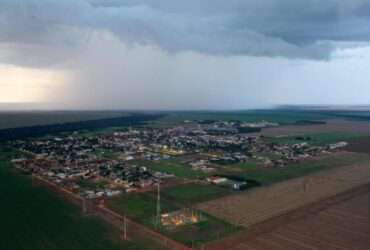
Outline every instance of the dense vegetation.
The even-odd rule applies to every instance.
[[[125,115],[130,115],[126,112],[116,111],[0,111],[0,129],[12,128],[19,127],[26,127],[40,125],[45,125],[66,123],[93,120],[121,117]]]
[[[71,132],[79,130],[90,130],[103,129],[109,127],[115,127],[139,125],[147,121],[157,119],[161,117],[161,115],[137,114],[131,114],[133,115],[114,118],[84,121],[68,123],[57,124],[49,125],[42,125],[29,127],[13,128],[6,129],[0,130],[0,141],[12,140],[19,139],[24,139],[30,137],[38,137],[50,134],[54,134],[62,132]]]

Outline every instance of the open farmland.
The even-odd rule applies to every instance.
[[[241,226],[248,227],[297,208],[340,193],[362,184],[368,183],[370,179],[370,159],[365,162],[337,168],[312,174],[305,177],[294,179],[248,192],[219,199],[199,204],[198,208],[206,212],[230,222]]]
[[[331,154],[302,161],[303,162],[289,164],[288,166],[280,168],[269,168],[250,162],[231,165],[224,168],[220,173],[220,174],[233,176],[234,175],[248,179],[252,179],[264,185],[268,185],[280,182],[294,178],[300,177],[320,171],[343,166],[350,165],[356,163],[367,162],[370,158],[370,156],[366,154],[360,154],[344,152],[338,152],[340,153]]]
[[[366,153],[370,153],[370,137],[366,137],[362,138],[359,138],[355,140],[352,140],[346,148],[347,151],[354,152]]]
[[[223,240],[213,242],[206,247],[205,250],[221,250],[225,249],[234,250],[248,250],[255,249],[274,250],[297,249],[352,249],[365,250],[369,249],[370,243],[370,185],[366,185],[345,193],[311,206],[306,207],[256,226],[253,230],[247,230]]]
[[[228,121],[237,120],[245,122],[258,122],[264,120],[272,122],[277,122],[281,124],[294,124],[300,121],[310,121],[325,120],[331,118],[331,116],[315,112],[284,111],[282,110],[247,110],[243,111],[226,111],[220,112],[204,111],[194,112],[196,111],[188,112],[171,112],[165,113],[168,115],[153,123],[155,124],[165,126],[181,123],[185,120],[221,120]]]
[[[184,204],[191,204],[208,200],[210,200],[224,196],[231,193],[228,189],[219,187],[214,185],[194,184],[188,184],[184,185],[181,185],[164,189],[162,192],[163,197],[169,200]]]
[[[14,155],[14,152],[6,151],[2,151],[0,162],[0,198],[1,202],[0,211],[0,232],[1,236],[0,245],[1,250],[82,250],[110,250],[129,249],[136,250],[149,248],[130,242],[123,242],[118,239],[118,233],[109,226],[92,216],[83,216],[78,208],[71,205],[54,194],[42,187],[33,186],[30,178],[13,173],[7,160],[8,156]]]
[[[328,120],[326,124],[312,125],[298,125],[300,126],[293,125],[270,128],[263,129],[261,133],[266,136],[288,136],[305,135],[323,133],[336,133],[340,132],[347,133],[353,133],[365,135],[370,135],[370,122],[358,121],[336,120]]]
[[[326,145],[339,142],[340,141],[345,141],[350,142],[362,137],[361,134],[357,133],[341,132],[334,132],[332,133],[324,133],[312,134],[305,136],[301,136],[271,137],[265,138],[265,140],[271,143],[284,144],[292,145],[293,144],[301,143],[305,142],[310,144],[311,145],[315,145],[319,146]]]

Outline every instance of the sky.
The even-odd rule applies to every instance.
[[[189,0],[185,1],[163,0],[0,0],[0,107],[27,109],[163,109],[167,110],[218,109],[242,109],[266,107],[285,104],[332,104],[349,105],[370,104],[370,0],[263,0]]]

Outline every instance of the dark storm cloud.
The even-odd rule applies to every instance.
[[[8,49],[7,53],[0,54],[0,60],[17,63],[47,65],[53,62],[67,59],[86,44],[90,33],[96,31],[110,31],[125,43],[156,46],[171,52],[190,50],[206,54],[225,55],[245,55],[275,57],[327,59],[335,47],[333,42],[370,42],[370,0],[353,0],[349,1],[339,0],[227,0],[189,0],[185,1],[161,0],[0,0],[0,44]],[[18,60],[26,54],[30,56],[28,60]]]

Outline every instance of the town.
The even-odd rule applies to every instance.
[[[85,134],[77,131],[72,133],[38,139],[19,140],[11,142],[13,146],[26,154],[27,158],[14,159],[13,163],[24,172],[44,178],[81,196],[88,199],[95,199],[101,197],[109,198],[124,193],[152,191],[160,182],[164,186],[176,177],[176,173],[153,167],[168,161],[178,161],[186,168],[200,174],[187,181],[226,186],[235,191],[248,187],[248,180],[240,179],[234,179],[222,176],[222,170],[229,165],[248,162],[254,162],[266,168],[287,168],[290,164],[314,157],[331,153],[347,145],[344,141],[326,145],[311,145],[309,138],[299,137],[295,138],[298,143],[287,144],[275,142],[255,132],[262,128],[278,126],[279,124],[265,121],[250,123],[223,121],[191,121],[187,120],[175,126],[160,128],[147,126],[126,128],[111,132]]]

